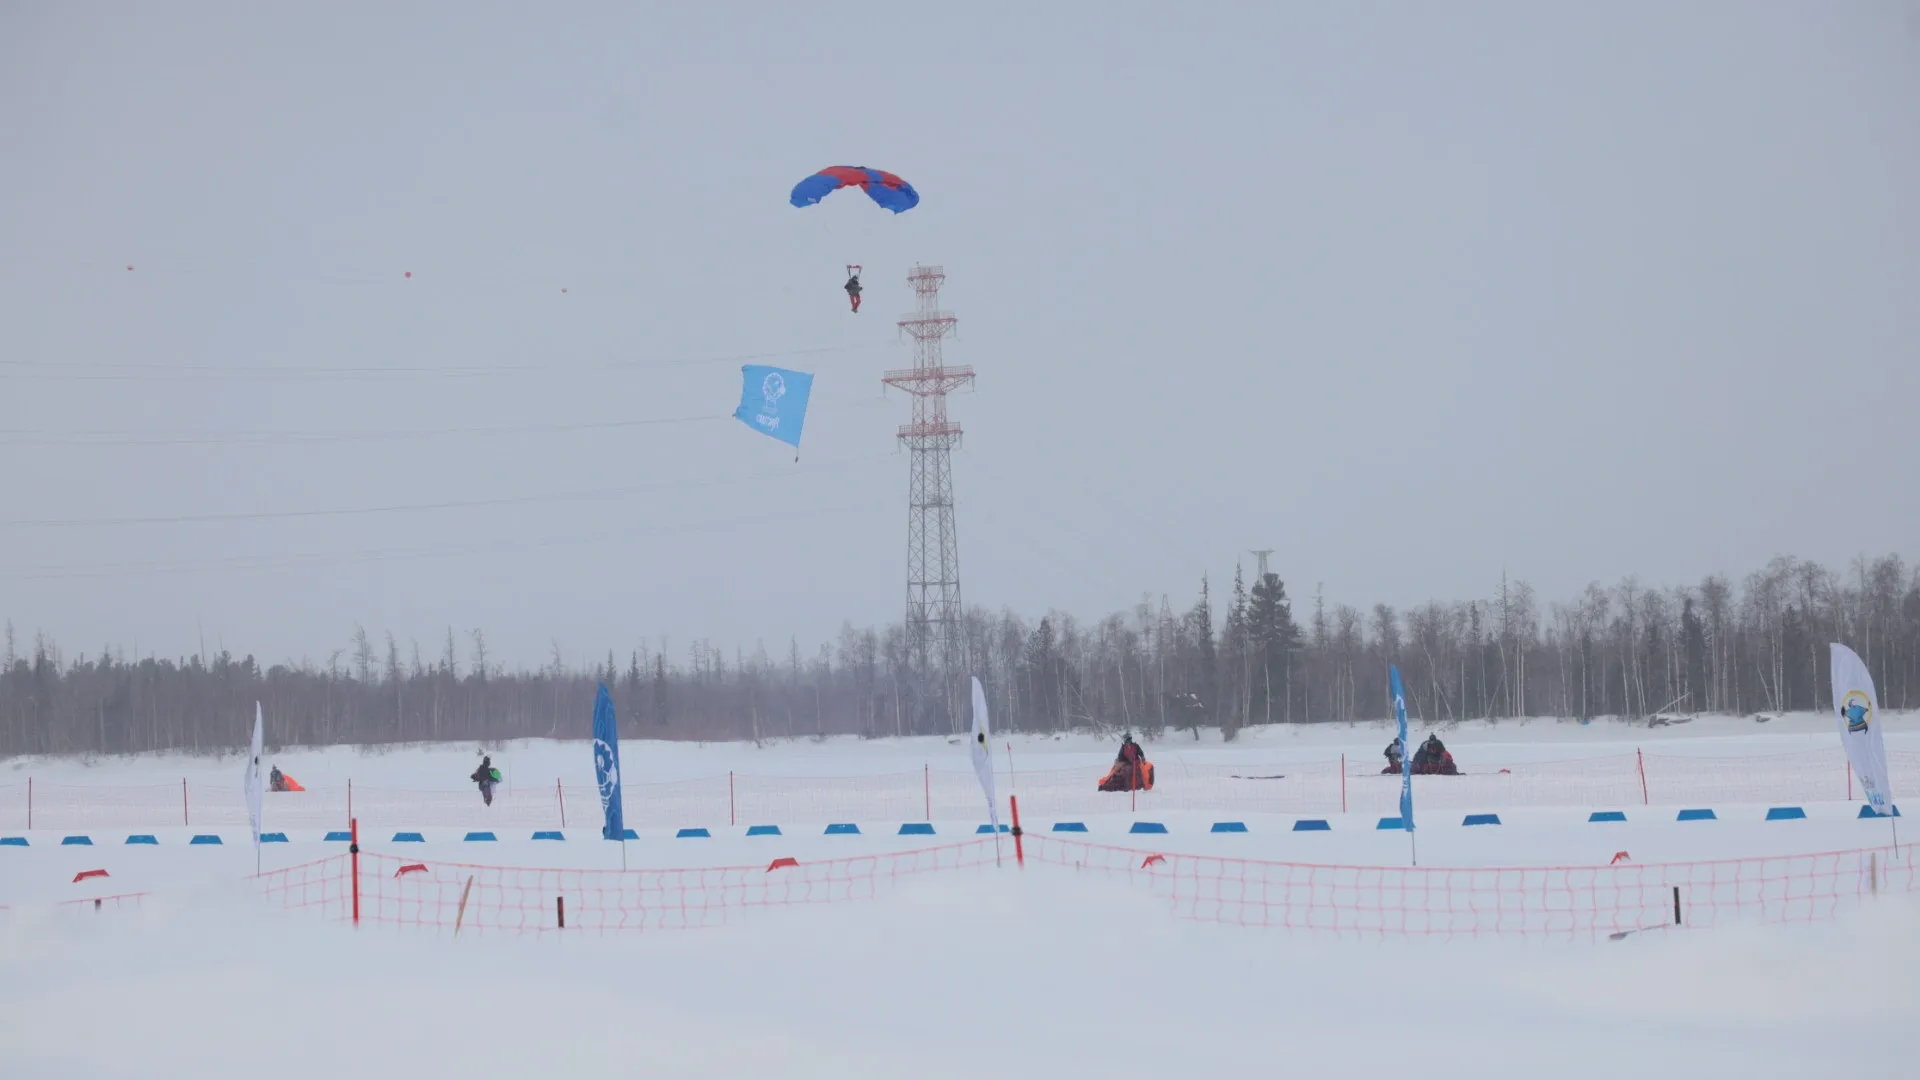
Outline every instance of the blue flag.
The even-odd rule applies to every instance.
[[[733,416],[756,430],[798,448],[800,442],[813,374],[761,365],[744,365],[741,401]]]
[[[1402,763],[1402,789],[1400,799],[1400,812],[1403,828],[1410,833],[1414,830],[1414,821],[1411,780],[1411,760],[1413,755],[1408,740],[1408,723],[1402,681],[1396,665],[1390,665],[1390,682],[1398,729]]]
[[[616,712],[609,692],[605,684],[599,684],[593,719],[593,756],[596,779],[604,813],[603,837],[612,840],[624,840],[625,833],[619,763],[619,751]]]

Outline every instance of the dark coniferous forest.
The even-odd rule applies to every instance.
[[[1651,587],[1633,579],[1544,602],[1525,581],[1501,582],[1487,597],[1399,610],[1297,595],[1276,575],[1200,582],[1182,601],[1156,596],[1092,622],[1054,611],[1036,621],[1010,611],[970,610],[963,626],[970,668],[985,683],[999,730],[1129,729],[1157,739],[1217,726],[1228,740],[1247,725],[1386,718],[1386,664],[1402,667],[1412,713],[1431,725],[1476,718],[1646,716],[1661,712],[1746,714],[1827,708],[1827,642],[1844,641],[1867,659],[1884,708],[1920,708],[1920,573],[1895,554],[1834,568],[1782,556],[1738,580],[1715,575],[1688,587]],[[0,755],[125,753],[169,749],[227,751],[245,740],[256,699],[268,710],[270,741],[279,746],[583,736],[598,681],[614,690],[626,737],[724,741],[843,734],[873,737],[946,731],[955,722],[915,708],[905,627],[843,628],[836,641],[805,650],[797,641],[743,648],[699,640],[674,649],[632,643],[583,668],[555,657],[539,669],[505,669],[489,656],[484,629],[454,628],[430,643],[359,629],[323,661],[263,661],[253,656],[130,657],[113,648],[84,652],[8,625],[0,663]]]

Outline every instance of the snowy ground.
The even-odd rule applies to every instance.
[[[1705,716],[1683,723],[1654,727],[1601,718],[1590,723],[1545,719],[1410,726],[1415,743],[1436,730],[1465,766],[1631,753],[1636,747],[1659,753],[1708,756],[1771,755],[1837,748],[1834,719],[1826,714],[1792,713],[1759,723],[1750,717]],[[768,740],[764,745],[623,740],[622,758],[634,783],[698,778],[733,772],[789,776],[844,776],[967,767],[965,740],[959,736],[867,739],[838,737]],[[1171,732],[1145,745],[1155,762],[1247,765],[1330,760],[1344,753],[1355,763],[1376,763],[1394,732],[1385,721],[1350,724],[1274,725],[1245,729],[1234,742],[1222,742],[1216,729]],[[471,790],[466,778],[477,762],[481,743],[448,743],[429,745],[273,749],[269,759],[310,786],[355,783],[424,789]],[[20,756],[0,761],[0,784],[31,776],[48,782],[77,784],[172,783],[180,779],[235,784],[252,718],[236,721],[235,749],[226,755],[177,753],[94,758]],[[505,775],[507,785],[548,787],[555,778],[590,786],[592,769],[583,716],[580,740],[525,740],[483,746]],[[1101,765],[1112,762],[1117,738],[1080,734],[1062,735],[996,734],[996,768],[1008,769],[1008,743],[1015,772]],[[1920,713],[1882,713],[1888,749],[1920,751]]]
[[[1739,928],[1594,946],[1531,946],[1505,942],[1342,944],[1170,920],[1131,892],[1033,875],[923,882],[873,906],[780,913],[734,930],[625,938],[438,939],[328,927],[209,890],[119,919],[34,916],[0,928],[0,1037],[10,1078],[183,1076],[307,1078],[487,1075],[619,1075],[677,1077],[1225,1077],[1230,1076],[1413,1077],[1801,1077],[1908,1074],[1914,1055],[1903,1024],[1920,1004],[1920,911],[1910,899],[1884,902],[1848,921],[1801,928]]]
[[[913,879],[871,901],[759,912],[719,929],[604,936],[481,937],[324,923],[310,912],[269,910],[242,881],[256,858],[243,829],[223,828],[221,846],[189,846],[195,828],[152,828],[154,847],[96,830],[96,847],[60,846],[58,833],[31,832],[32,847],[1,848],[0,1013],[6,1077],[403,1076],[567,1070],[676,1077],[817,1076],[1377,1076],[1390,1067],[1421,1077],[1812,1076],[1911,1072],[1914,1052],[1897,1032],[1920,1003],[1920,901],[1890,892],[1834,921],[1789,927],[1724,923],[1698,933],[1639,935],[1611,944],[1400,939],[1354,942],[1169,919],[1164,904],[1125,884],[1011,865]],[[1419,860],[1426,866],[1602,865],[1620,850],[1639,862],[1824,851],[1886,844],[1890,828],[1839,799],[1805,803],[1806,820],[1765,821],[1765,804],[1715,803],[1719,820],[1681,822],[1660,806],[1602,825],[1575,809],[1498,807],[1500,827],[1464,827],[1453,811],[1423,814]],[[1654,730],[1603,724],[1464,725],[1442,734],[1462,761],[1559,759],[1640,746],[1706,758],[1831,750],[1837,738],[1827,717],[1705,721]],[[1129,835],[1130,815],[1084,816],[1090,840],[1130,847],[1324,864],[1406,866],[1406,835],[1376,830],[1371,814],[1330,815],[1328,831],[1294,832],[1290,816],[1241,815],[1247,834],[1209,834],[1215,814],[1163,813],[1166,836]],[[964,765],[964,747],[944,740],[801,742],[760,747],[628,743],[624,763],[666,780],[728,771],[839,776]],[[794,826],[778,837],[744,837],[744,824],[696,841],[649,829],[623,852],[633,867],[760,865],[779,855],[811,861],[964,840],[972,823],[940,821],[936,838],[895,835],[898,821],[865,821],[859,837]],[[366,848],[412,858],[502,865],[616,868],[623,853],[590,823],[556,843],[501,829],[498,843],[462,843],[463,824],[425,830],[419,845],[369,831]],[[1234,766],[1379,754],[1382,726],[1257,730],[1233,745],[1175,735],[1148,749],[1161,763],[1191,756]],[[460,789],[475,748],[464,745],[363,754],[348,747],[273,756],[310,787],[346,775],[399,786]],[[182,774],[233,784],[239,761],[164,756],[95,762],[8,761],[0,772],[88,785],[177,783]],[[584,743],[528,742],[495,754],[509,774],[590,776]],[[1038,769],[1109,762],[1110,741],[1014,737],[1015,764]],[[342,849],[308,828],[261,850],[267,868],[317,859]],[[136,909],[54,908],[49,902],[135,891],[150,893]],[[1906,716],[1889,718],[1889,747],[1920,750]],[[476,801],[472,828],[489,826]],[[71,879],[99,867],[109,878]]]

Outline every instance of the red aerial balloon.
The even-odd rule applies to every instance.
[[[404,273],[405,278],[410,279],[412,275],[410,271]]]

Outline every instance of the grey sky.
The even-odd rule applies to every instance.
[[[1920,530],[1914,343],[1920,335],[1920,11],[1913,2],[1564,4],[1465,4],[642,4],[0,4],[0,545],[0,615],[78,648],[190,653],[197,633],[268,659],[327,655],[360,623],[437,652],[445,627],[485,627],[501,660],[539,663],[556,637],[571,661],[661,635],[811,650],[843,621],[895,619],[903,604],[906,462],[892,447],[907,401],[881,401],[880,371],[911,362],[894,329],[913,261],[943,263],[961,330],[948,359],[978,367],[977,391],[953,403],[969,439],[955,467],[967,601],[1096,616],[1164,590],[1179,608],[1247,548],[1270,547],[1295,596],[1404,604],[1491,594],[1504,567],[1552,599],[1630,573],[1667,585],[1790,552],[1830,561],[1913,547]],[[726,415],[749,353],[818,374],[802,457],[732,421],[530,432],[536,426]],[[793,182],[830,163],[888,167],[919,187],[922,205],[896,218],[848,191],[803,212],[784,201]],[[21,521],[242,514],[525,497],[546,501],[326,517],[47,527]],[[855,318],[838,288],[848,261],[866,266],[866,305]],[[321,442],[239,441],[238,432],[382,434]],[[156,438],[92,447],[83,431]]]

